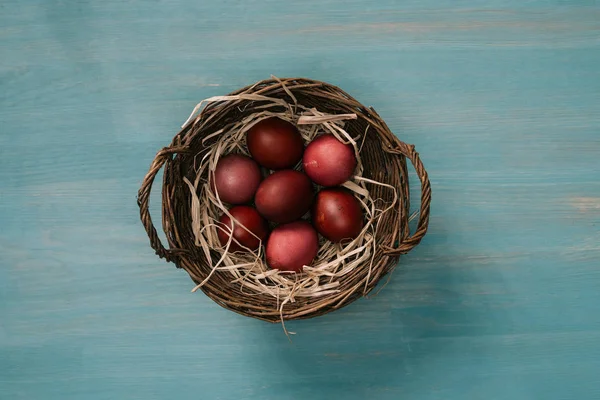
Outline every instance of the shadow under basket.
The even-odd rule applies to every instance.
[[[200,288],[206,295],[223,307],[243,315],[271,322],[278,322],[309,318],[325,314],[345,306],[370,292],[382,278],[396,267],[399,257],[414,248],[426,234],[429,218],[431,190],[427,173],[414,147],[399,140],[390,130],[374,109],[365,107],[339,88],[323,82],[302,78],[274,79],[262,81],[208,102],[198,115],[193,114],[169,146],[158,152],[138,192],[138,202],[142,222],[148,234],[151,245],[158,256],[185,270],[196,284],[203,282]],[[396,188],[396,195],[378,185],[367,185],[370,197],[394,206],[380,217],[373,235],[377,244],[368,263],[358,266],[339,277],[339,286],[328,294],[312,297],[298,297],[282,306],[281,300],[268,293],[250,290],[234,280],[226,271],[214,271],[213,265],[220,259],[220,252],[210,250],[210,256],[196,244],[191,222],[192,195],[186,180],[194,181],[197,174],[195,163],[215,145],[216,132],[224,131],[243,119],[265,110],[265,97],[284,100],[292,114],[300,109],[314,109],[327,114],[355,114],[356,118],[346,122],[345,131],[353,137],[360,137],[361,143],[359,155],[363,168],[362,177]],[[152,221],[149,210],[150,190],[160,168],[164,168],[162,192],[162,226],[168,241],[168,250],[161,242]],[[411,160],[421,184],[420,206],[416,230],[411,233],[409,229],[410,204],[409,183],[406,159]],[[280,105],[274,112],[286,112],[286,105]]]

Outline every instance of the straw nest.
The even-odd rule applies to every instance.
[[[198,104],[170,145],[158,151],[139,190],[138,199],[142,221],[156,254],[186,271],[195,283],[194,291],[199,289],[221,306],[240,314],[272,322],[314,317],[340,308],[369,293],[383,277],[396,267],[400,255],[408,252],[419,243],[427,231],[431,191],[427,174],[414,147],[399,140],[372,108],[367,108],[339,88],[326,83],[302,78],[272,79],[253,84],[228,95],[210,98]],[[366,224],[359,237],[349,243],[337,244],[321,239],[317,259],[300,274],[287,274],[269,269],[264,260],[263,246],[254,252],[234,253],[229,251],[230,243],[222,247],[217,237],[218,219],[228,208],[210,188],[208,179],[220,157],[230,153],[248,154],[245,144],[245,133],[255,122],[275,115],[297,125],[306,143],[322,133],[331,134],[354,147],[358,162],[355,174],[344,186],[353,192],[361,203],[366,217]],[[168,242],[168,250],[161,242],[150,216],[149,199],[152,185],[160,168],[164,168],[162,188],[162,226]],[[420,205],[415,231],[409,232],[410,211],[408,174],[406,159],[412,161],[421,185]]]

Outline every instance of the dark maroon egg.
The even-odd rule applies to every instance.
[[[312,183],[304,173],[294,170],[282,170],[274,173],[265,179],[258,188],[255,198],[255,204],[257,209],[260,214],[269,220],[278,223],[287,223],[298,219],[304,215],[310,208],[314,197],[313,192]]]
[[[234,222],[227,214],[223,214],[219,220],[221,229],[216,229],[220,243],[224,246],[228,241],[233,231],[233,237],[240,245],[232,240],[228,251],[239,251],[244,250],[242,245],[252,250],[256,250],[260,245],[260,243],[266,239],[269,230],[267,222],[253,207],[247,206],[235,206],[228,211],[237,222]]]
[[[334,135],[324,135],[318,137],[308,144],[303,156],[303,169],[313,182],[323,186],[336,186],[341,184],[348,180],[353,174],[356,167],[357,163],[353,147],[340,142]]]
[[[221,158],[218,162],[214,172],[214,179],[213,190],[217,191],[221,201],[232,204],[241,204],[250,202],[252,200],[261,180],[261,174],[258,165],[250,158],[246,156],[238,154],[233,154]]]
[[[318,250],[318,237],[314,228],[308,223],[304,221],[297,221],[288,224],[280,225],[272,231],[266,246],[266,260],[270,268],[288,272],[301,272],[304,265],[309,266],[317,254]]]
[[[260,121],[251,127],[247,134],[247,146],[253,158],[261,165],[268,168],[276,170],[280,169],[291,168],[301,160],[304,147],[304,142],[296,126],[291,123],[276,117],[272,117]]]
[[[331,188],[322,190],[317,194],[312,213],[313,224],[319,233],[329,240],[336,243],[343,240],[356,238],[360,233],[364,225],[364,217],[361,205],[351,192],[342,188]]]

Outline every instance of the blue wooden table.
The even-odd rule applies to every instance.
[[[36,1],[4,0],[0,2],[0,399],[506,399],[600,399],[600,4],[593,0],[461,0],[446,2],[430,0],[216,1]],[[296,332],[291,345],[279,326],[244,318],[220,308],[199,292],[190,294],[193,284],[185,272],[156,258],[138,219],[136,192],[156,151],[169,142],[198,100],[226,93],[272,75],[320,79],[342,87],[364,104],[373,106],[402,140],[417,145],[434,187],[429,235],[415,251],[404,257],[387,287],[375,298],[362,300],[325,317],[288,324]],[[159,215],[160,192],[153,194],[154,215]]]

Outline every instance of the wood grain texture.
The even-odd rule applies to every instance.
[[[499,1],[381,1],[335,0],[294,2],[266,1],[2,1],[0,5],[0,399],[306,399],[596,399],[600,397],[600,7],[595,0]],[[430,232],[420,246],[405,258],[380,295],[321,318],[289,324],[297,334],[290,345],[278,326],[243,318],[217,307],[200,293],[191,294],[192,283],[184,273],[154,257],[138,218],[135,193],[156,151],[168,143],[197,101],[244,86],[269,75],[310,77],[339,85],[363,103],[374,107],[403,141],[416,144],[432,180],[433,198]]]

